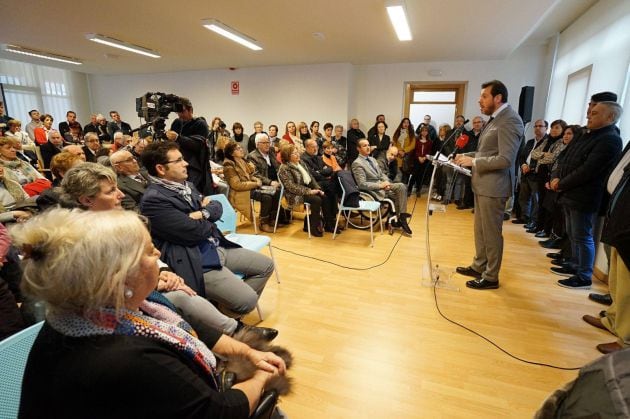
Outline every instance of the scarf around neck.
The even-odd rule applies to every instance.
[[[216,359],[206,345],[198,339],[195,330],[177,314],[165,306],[146,300],[140,306],[140,311],[134,311],[123,309],[121,316],[117,317],[114,308],[102,308],[96,313],[86,316],[82,316],[69,312],[60,312],[51,310],[47,314],[47,320],[54,329],[67,336],[76,337],[103,336],[107,335],[140,336],[164,343],[194,363],[208,377],[210,382],[218,389],[215,379]]]
[[[162,186],[167,189],[168,189],[177,193],[181,196],[193,207],[192,194],[192,190],[187,181],[182,183],[170,181],[165,179],[149,175],[149,179],[154,183]]]

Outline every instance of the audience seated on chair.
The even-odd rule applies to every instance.
[[[117,175],[117,183],[118,187],[125,195],[122,199],[122,204],[123,208],[134,211],[138,211],[139,205],[143,195],[150,182],[149,176],[146,170],[141,170],[138,162],[131,152],[123,149],[113,153],[110,157],[110,163]]]
[[[304,167],[308,169],[310,175],[314,178],[317,183],[319,188],[324,192],[322,199],[322,211],[324,219],[324,229],[328,232],[333,232],[335,224],[335,218],[338,209],[337,204],[337,186],[334,179],[335,175],[335,171],[324,163],[323,156],[319,156],[317,142],[313,139],[305,140],[305,152],[301,156],[301,162]]]
[[[258,299],[262,293],[269,277],[274,271],[273,261],[263,254],[245,249],[225,238],[214,222],[221,217],[222,209],[221,204],[202,196],[187,179],[187,165],[176,143],[152,143],[143,151],[142,160],[152,180],[144,195],[140,207],[141,213],[149,219],[153,241],[162,253],[161,258],[198,294],[218,303],[221,309],[236,316],[242,316],[255,309]],[[243,274],[243,281],[233,273]]]
[[[263,186],[263,181],[255,175],[256,168],[254,164],[245,160],[245,152],[242,146],[236,142],[232,141],[225,146],[224,151],[225,160],[223,173],[227,182],[230,187],[229,196],[230,203],[240,212],[252,221],[254,214],[250,214],[253,210],[249,200],[253,199],[261,203],[260,207],[259,226],[260,230],[264,232],[270,233],[274,232],[275,215],[277,211],[280,196],[280,192],[279,188],[269,185]]]
[[[145,225],[134,212],[126,211],[103,211],[97,218],[92,213],[54,209],[12,231],[15,242],[25,256],[24,291],[47,304],[48,309],[45,322],[32,347],[23,378],[19,418],[78,417],[97,411],[101,417],[213,417],[223,415],[231,417],[247,418],[253,413],[270,378],[285,373],[286,363],[273,353],[257,351],[212,329],[194,329],[172,309],[170,304],[153,291],[158,284],[158,260],[160,253],[153,245]],[[253,379],[234,385],[228,390],[221,391],[217,383],[216,367],[217,361],[212,351],[222,356],[239,355],[257,366]]]
[[[352,172],[360,190],[370,191],[376,195],[378,199],[390,198],[394,203],[396,211],[396,217],[392,217],[389,221],[392,226],[397,228],[400,227],[408,235],[413,234],[406,220],[411,216],[407,212],[407,197],[405,185],[401,183],[394,183],[390,182],[386,174],[381,171],[376,160],[370,156],[370,143],[365,139],[360,139],[357,147],[359,155],[356,160],[352,163]]]
[[[272,149],[272,142],[267,134],[263,133],[259,133],[254,136],[255,149],[248,154],[247,160],[255,165],[256,170],[255,175],[262,180],[263,185],[279,188],[278,175],[279,164],[275,156],[276,153]],[[280,209],[280,213],[278,222],[278,226],[284,226],[290,222],[289,217],[283,209]],[[277,132],[277,127],[273,125],[269,127],[270,132]]]
[[[323,228],[321,224],[321,215],[320,215],[324,193],[320,188],[314,177],[310,175],[308,170],[300,163],[300,155],[296,147],[292,144],[281,147],[280,153],[282,164],[279,169],[278,174],[280,180],[284,187],[284,192],[288,205],[292,208],[306,203],[310,204],[310,231],[313,236],[318,237],[323,237]],[[307,219],[305,216],[304,223],[304,231],[309,231],[307,224]]]
[[[228,335],[232,335],[239,330],[246,328],[252,330],[266,341],[274,338],[277,334],[277,330],[266,328],[258,328],[246,326],[238,320],[228,317],[222,313],[206,299],[198,294],[184,283],[183,279],[172,271],[166,263],[159,261],[160,269],[158,280],[157,290],[180,310],[185,319],[195,328],[206,328],[210,327]],[[69,171],[63,182],[61,200],[64,206],[70,208],[80,208],[85,210],[98,212],[118,209],[122,209],[122,193],[116,187],[116,176],[109,168],[96,164],[89,163],[80,165]],[[129,153],[122,150],[116,153]]]
[[[44,179],[46,178],[29,163],[17,157],[16,140],[5,137],[0,137],[0,166],[4,167],[5,172],[10,172],[13,178],[19,182],[23,186],[34,182],[39,179]]]

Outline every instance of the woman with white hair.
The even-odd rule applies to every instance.
[[[257,405],[264,387],[270,378],[285,372],[285,363],[274,354],[256,351],[218,332],[213,335],[206,331],[203,343],[195,331],[169,307],[158,300],[147,299],[157,285],[159,252],[153,245],[147,229],[136,213],[125,211],[102,211],[97,218],[88,211],[54,209],[11,230],[14,241],[24,255],[24,291],[47,304],[46,320],[31,350],[24,375],[20,411],[21,418],[94,416],[108,417],[249,417]],[[220,393],[215,375],[216,359],[209,348],[221,355],[240,354],[259,367],[252,378]]]

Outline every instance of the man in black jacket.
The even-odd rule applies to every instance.
[[[595,253],[595,245],[593,237],[593,220],[597,213],[605,191],[606,180],[621,152],[622,144],[616,124],[622,113],[622,107],[614,102],[600,102],[594,106],[587,117],[587,133],[571,143],[559,157],[557,167],[551,175],[550,189],[559,192],[559,203],[564,206],[568,234],[572,248],[572,260],[564,267],[575,270],[576,274],[557,282],[560,286],[577,289],[590,289]]]
[[[538,208],[540,203],[539,198],[538,182],[536,170],[537,164],[537,160],[532,158],[532,151],[544,146],[545,141],[547,137],[548,121],[540,119],[535,121],[534,126],[534,138],[527,141],[525,145],[521,150],[518,157],[518,163],[520,175],[519,203],[521,210],[521,218],[512,222],[516,224],[526,223],[526,229],[537,231],[535,223],[537,218]]]
[[[78,123],[76,120],[76,113],[73,111],[67,111],[66,116],[67,120],[59,123],[58,127],[60,132],[63,138],[65,134],[70,132],[70,124],[74,123]],[[81,131],[81,127],[79,123],[79,131],[80,129]]]
[[[119,113],[114,110],[109,112],[110,116],[112,119],[107,125],[107,132],[109,136],[113,138],[115,132],[121,132],[125,135],[132,135],[131,126],[127,123],[121,120]]]
[[[329,232],[333,232],[336,220],[336,216],[338,211],[336,187],[332,169],[324,164],[321,156],[318,155],[318,146],[315,140],[311,139],[304,142],[305,150],[301,157],[302,162],[309,172],[314,178],[323,190],[326,198],[322,200],[322,210],[324,218],[325,231]]]
[[[211,154],[207,140],[209,129],[205,120],[201,118],[193,116],[193,107],[189,99],[181,97],[181,101],[183,108],[181,112],[178,112],[178,118],[174,120],[171,126],[171,130],[166,132],[167,140],[176,142],[179,145],[181,152],[188,163],[188,181],[192,182],[197,189],[205,196],[215,194],[215,189],[210,172],[210,166],[209,162]]]

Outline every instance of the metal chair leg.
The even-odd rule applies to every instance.
[[[261,323],[264,320],[261,309],[258,303],[256,305],[256,309],[259,316]]]
[[[370,223],[370,229],[371,243],[371,247],[374,247],[373,227],[372,218],[373,211],[369,211]]]
[[[305,202],[305,207],[307,222],[308,238],[311,239],[311,234],[310,215],[310,204],[306,203]]]
[[[269,242],[268,247],[269,247],[270,255],[274,263],[274,268],[276,276],[276,280],[279,285],[280,283],[280,279],[279,275],[278,266],[276,262],[272,247],[271,242]]]
[[[339,223],[339,219],[342,211],[341,208],[340,208],[337,214],[335,227],[333,233],[333,240],[335,239],[337,230]]]

